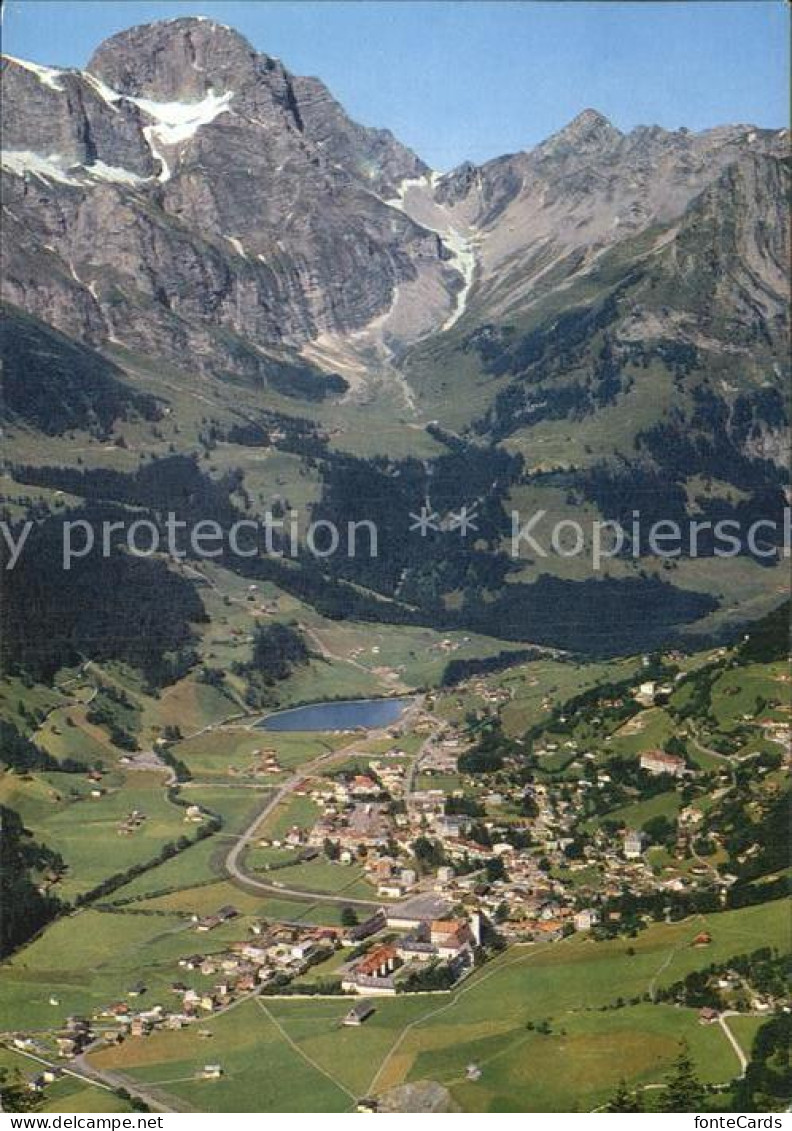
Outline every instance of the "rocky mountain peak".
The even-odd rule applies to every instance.
[[[594,109],[586,108],[563,128],[540,145],[535,152],[541,151],[545,155],[554,155],[573,150],[579,153],[610,148],[621,140],[623,134],[603,115]]]
[[[102,43],[91,57],[87,70],[121,94],[159,101],[200,100],[210,88],[222,94],[248,82],[263,71],[281,69],[278,61],[257,53],[242,35],[224,25],[202,18],[188,17],[137,26],[114,35]]]
[[[319,79],[292,75],[277,58],[258,51],[241,34],[222,24],[195,16],[136,26],[107,39],[94,53],[86,70],[114,91],[142,104],[202,103],[206,98],[232,100],[234,116],[281,134],[284,130],[301,134],[313,144],[333,155],[333,160],[382,196],[390,196],[403,179],[423,174],[428,168],[387,130],[372,129],[353,122]]]

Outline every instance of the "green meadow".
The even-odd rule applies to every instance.
[[[188,1100],[196,1071],[208,1060],[224,1065],[223,1081],[199,1085],[202,1111],[286,1110],[344,1110],[360,1095],[382,1091],[405,1080],[434,1079],[446,1084],[462,1108],[469,1111],[594,1110],[608,1100],[622,1075],[635,1088],[658,1084],[676,1056],[680,1039],[688,1040],[700,1078],[711,1083],[727,1082],[738,1072],[737,1058],[719,1026],[700,1026],[696,1011],[651,1002],[646,996],[692,971],[750,948],[758,938],[769,945],[788,946],[789,927],[785,908],[780,902],[667,924],[654,924],[633,939],[597,943],[583,936],[544,946],[515,946],[473,974],[453,993],[377,999],[375,1014],[359,1029],[338,1028],[349,1001],[319,998],[248,1001],[207,1023],[212,1039],[200,1042],[193,1030],[156,1035],[95,1054],[94,1062]],[[756,1018],[738,1018],[732,1031],[746,1050],[756,1028]],[[703,949],[690,946],[703,927],[713,936],[711,945]],[[481,1068],[481,1078],[473,1083],[465,1077],[470,1062]],[[538,1033],[534,1025],[546,1019],[550,1033]]]

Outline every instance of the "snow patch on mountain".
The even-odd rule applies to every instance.
[[[462,230],[449,207],[435,200],[434,191],[442,175],[431,170],[427,175],[417,178],[407,178],[400,183],[395,196],[385,201],[388,206],[397,208],[423,227],[435,232],[451,256],[450,262],[462,277],[463,286],[457,294],[454,308],[441,327],[442,332],[452,328],[466,311],[469,297],[475,281],[477,258],[476,252],[477,230],[472,224],[466,226],[466,230]]]
[[[62,92],[64,88],[61,81],[61,77],[63,72],[55,68],[49,67],[8,55],[3,55],[6,59],[28,71],[34,73],[43,84],[54,90]]]
[[[201,127],[210,123],[223,113],[229,111],[229,105],[234,96],[232,91],[218,97],[211,88],[201,102],[158,102],[148,99],[133,97],[128,99],[153,120],[153,124],[144,127],[143,134],[155,159],[161,166],[157,179],[162,183],[168,181],[172,174],[170,165],[161,147],[175,146],[191,139]]]
[[[218,97],[213,90],[209,90],[205,98],[198,103],[174,102],[157,102],[149,99],[137,98],[128,99],[156,122],[153,126],[149,127],[155,140],[164,145],[174,145],[188,140],[196,134],[199,128],[212,122],[221,114],[229,110],[229,105],[234,96],[232,91]]]
[[[21,177],[28,175],[73,186],[87,187],[99,181],[136,186],[145,184],[148,180],[122,167],[108,165],[102,161],[96,161],[90,165],[68,163],[61,155],[55,154],[44,155],[28,150],[3,150],[0,154],[0,162],[6,171]]]
[[[459,271],[463,279],[463,287],[456,297],[456,308],[442,326],[443,331],[451,329],[466,311],[469,296],[475,281],[476,261],[476,254],[474,246],[474,237],[464,235],[456,228],[450,227],[442,238],[445,245],[452,253],[454,265]]]

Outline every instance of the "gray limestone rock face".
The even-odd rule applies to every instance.
[[[753,308],[781,327],[784,295],[782,193],[778,164],[789,144],[785,133],[734,124],[698,133],[647,126],[624,133],[590,109],[534,149],[438,175],[388,132],[354,123],[319,79],[293,76],[278,59],[257,51],[237,32],[207,19],[181,18],[122,31],[98,47],[84,73],[9,59],[2,64],[3,195],[7,211],[3,295],[13,303],[95,346],[108,342],[208,373],[255,377],[273,349],[313,355],[329,365],[362,358],[402,356],[413,343],[451,328],[463,316],[498,325],[531,307],[539,296],[588,272],[604,253],[660,226],[678,225],[670,250],[683,266],[701,257],[696,235],[706,227],[720,256],[723,282],[714,298],[729,316],[750,321]],[[739,201],[738,229],[721,222],[727,199]],[[732,285],[735,261],[742,265],[741,285]]]
[[[391,305],[397,286],[428,276],[449,308],[459,284],[437,237],[382,200],[406,177],[422,173],[426,167],[386,131],[370,130],[351,121],[318,80],[293,78],[278,60],[256,52],[242,36],[214,22],[189,18],[133,28],[109,39],[96,51],[86,72],[58,71],[12,62],[6,64],[4,128],[10,178],[23,181],[7,187],[18,217],[35,226],[48,253],[26,258],[27,271],[11,270],[5,295],[37,312],[45,303],[51,257],[59,257],[67,293],[82,285],[92,335],[98,318],[108,337],[137,349],[160,350],[173,359],[192,350],[200,367],[238,370],[240,361],[219,330],[241,336],[253,350],[275,345],[296,348],[323,333],[346,334],[365,326]],[[25,259],[11,232],[12,264]]]

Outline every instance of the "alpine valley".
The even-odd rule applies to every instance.
[[[3,321],[0,616],[0,809],[3,821],[0,1094],[4,1110],[85,1111],[419,1111],[778,1110],[792,1100],[792,1080],[782,1062],[791,1017],[782,974],[789,744],[789,386],[789,132],[735,123],[697,133],[646,125],[624,133],[591,108],[533,149],[439,173],[387,131],[356,124],[319,79],[297,76],[228,27],[199,17],[133,27],[101,43],[83,71],[2,56]],[[634,522],[697,528],[675,557],[650,552],[639,538],[592,569],[592,556],[514,539],[515,527],[538,515],[536,539],[559,525]],[[275,551],[134,554],[123,541],[131,523],[162,533],[169,517],[185,526],[279,523]],[[303,704],[392,699],[385,721],[315,724],[304,732],[262,715]],[[376,529],[378,553],[318,553],[310,529],[369,525]],[[729,557],[716,554],[715,524],[765,530]],[[64,570],[63,523],[82,533]],[[107,555],[84,541],[98,527],[112,532]]]

